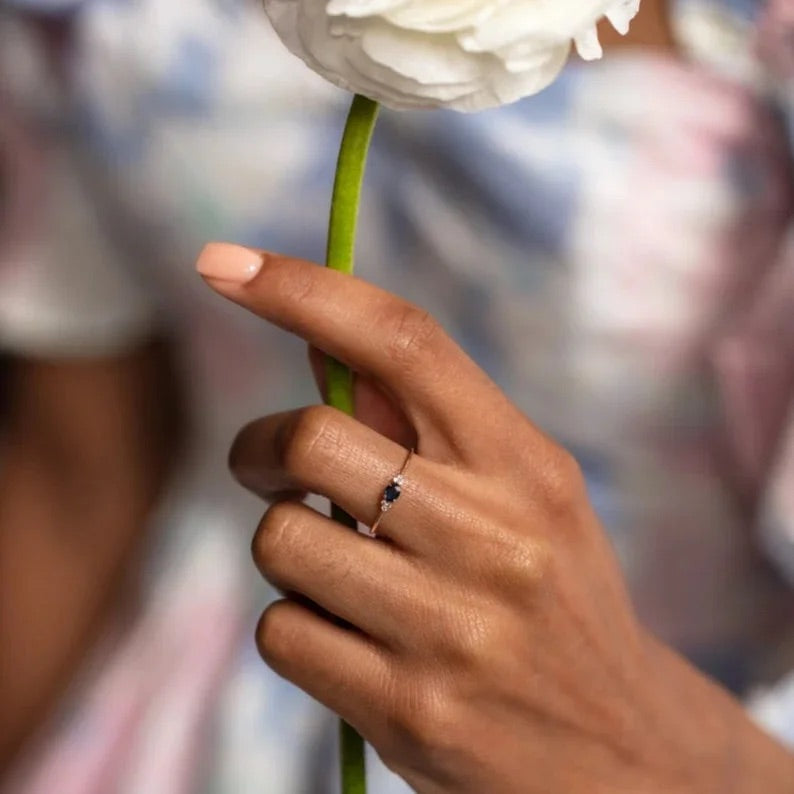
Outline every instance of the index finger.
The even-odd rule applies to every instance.
[[[298,336],[357,371],[375,378],[391,393],[414,424],[421,437],[423,431],[446,429],[445,436],[452,441],[463,436],[473,417],[492,407],[499,392],[491,381],[424,310],[366,282],[305,261],[228,244],[211,243],[203,250],[196,267],[213,289],[270,322]]]

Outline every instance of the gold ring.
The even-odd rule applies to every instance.
[[[390,481],[385,488],[383,494],[380,504],[380,511],[370,531],[370,537],[376,537],[379,525],[388,511],[392,508],[395,502],[400,498],[405,480],[405,474],[412,459],[414,454],[414,449],[411,449],[408,453],[404,462],[400,470]]]

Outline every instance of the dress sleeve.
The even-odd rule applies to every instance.
[[[35,40],[25,37],[25,27],[12,21],[0,25],[0,52],[16,57],[15,63],[28,63],[29,69],[0,69],[0,350],[14,354],[41,357],[114,355],[136,346],[154,330],[156,314],[154,298],[135,278],[133,269],[124,267],[123,247],[116,244],[86,177],[68,131],[65,109],[52,99],[47,71],[40,67]]]
[[[90,192],[81,180],[80,169],[67,150],[40,148],[7,117],[0,120],[0,183],[3,199],[0,220],[0,348],[5,352],[32,357],[95,356],[114,355],[136,346],[153,332],[156,322],[155,301],[123,265],[123,256],[108,234]]]

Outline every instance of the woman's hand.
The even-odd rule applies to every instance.
[[[612,550],[590,506],[580,472],[572,457],[527,420],[425,312],[364,282],[307,263],[216,244],[203,252],[198,267],[215,290],[352,367],[357,374],[357,419],[321,405],[271,416],[252,423],[239,434],[231,454],[232,469],[243,484],[273,502],[254,539],[254,557],[264,576],[289,596],[266,609],[258,629],[259,648],[270,666],[345,718],[377,749],[384,761],[421,794],[525,794],[738,792],[745,769],[735,743],[737,722],[745,744],[762,747],[761,779],[751,775],[749,792],[782,792],[794,777],[788,756],[753,729],[730,699],[648,638],[636,622]],[[349,531],[289,496],[308,491],[326,496],[367,526],[375,520],[386,484],[402,466],[409,446],[416,446],[399,500],[383,518],[377,540]]]

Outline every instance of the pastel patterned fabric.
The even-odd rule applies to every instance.
[[[359,255],[361,274],[428,307],[528,413],[576,453],[587,474],[593,500],[613,537],[642,619],[658,634],[738,690],[753,683],[791,619],[794,558],[794,181],[792,177],[794,98],[794,15],[787,0],[680,0],[674,14],[682,57],[623,51],[593,65],[572,64],[552,88],[522,103],[472,117],[438,112],[382,115],[368,176]],[[334,719],[263,668],[250,639],[257,614],[273,594],[260,584],[247,558],[248,540],[262,507],[236,490],[223,470],[226,447],[238,425],[257,415],[315,399],[300,344],[222,303],[195,278],[190,265],[204,240],[220,237],[321,260],[333,165],[347,99],[292,59],[270,33],[259,7],[240,0],[83,0],[78,11],[78,42],[69,100],[42,89],[34,67],[4,87],[18,109],[46,129],[72,129],[41,144],[43,209],[6,244],[0,270],[0,344],[25,353],[102,355],[134,345],[156,325],[169,328],[182,345],[199,433],[190,465],[154,521],[157,531],[140,584],[139,608],[95,650],[56,722],[16,773],[12,794],[334,792]],[[793,686],[755,688],[751,707],[767,727],[794,744]],[[10,17],[1,27],[0,54],[27,47]],[[372,758],[375,794],[406,790]],[[58,4],[15,1],[20,10]]]

